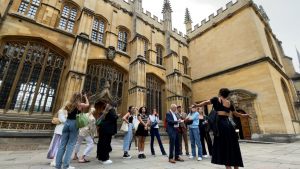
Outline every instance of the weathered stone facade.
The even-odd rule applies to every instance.
[[[219,9],[216,16],[209,16],[209,21],[203,20],[200,26],[196,24],[192,30],[192,20],[187,8],[185,19],[186,29],[186,36],[172,28],[172,8],[169,0],[164,1],[163,12],[163,20],[158,21],[156,16],[152,17],[150,12],[143,13],[142,0],[137,0],[126,2],[122,0],[9,0],[1,0],[0,17],[0,96],[0,122],[1,136],[13,137],[12,131],[21,131],[24,137],[51,136],[51,120],[53,116],[74,92],[87,91],[90,102],[90,107],[95,107],[99,111],[102,103],[114,100],[118,101],[118,113],[125,114],[129,105],[144,106],[158,109],[162,120],[171,104],[182,105],[184,110],[193,103],[203,101],[216,96],[219,89],[225,86],[234,91],[230,98],[239,111],[253,114],[253,119],[248,121],[238,120],[241,124],[240,128],[244,133],[244,139],[249,139],[281,141],[293,141],[300,132],[299,121],[299,109],[294,107],[298,102],[297,94],[300,90],[299,75],[295,72],[290,58],[285,56],[280,42],[273,33],[269,25],[269,19],[262,7],[258,7],[252,0],[239,0],[234,4],[228,2],[226,10]],[[210,107],[205,107],[207,112]]]

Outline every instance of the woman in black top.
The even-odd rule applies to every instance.
[[[232,165],[236,169],[243,167],[243,163],[239,145],[238,139],[233,126],[228,119],[231,110],[236,117],[240,117],[251,118],[251,115],[247,114],[241,114],[236,111],[231,103],[226,99],[230,93],[230,90],[226,88],[222,88],[219,92],[219,97],[215,97],[210,100],[208,100],[199,104],[194,105],[193,107],[201,107],[207,105],[213,104],[214,109],[218,112],[219,120],[218,124],[219,128],[219,137],[215,137],[213,147],[212,158],[211,162],[215,164],[221,165],[225,165],[227,169],[231,169]]]
[[[122,120],[128,124],[128,132],[125,133],[124,138],[123,150],[124,152],[123,158],[128,159],[132,157],[128,154],[128,152],[130,148],[131,143],[133,136],[132,130],[133,126],[133,118],[135,114],[135,110],[137,110],[138,109],[133,106],[129,106],[129,110],[128,111],[125,115]]]
[[[202,153],[204,158],[205,158],[209,157],[207,155],[207,151],[206,151],[204,139],[205,139],[208,147],[209,154],[211,157],[212,153],[212,142],[210,136],[208,132],[207,133],[205,129],[207,122],[208,124],[207,120],[207,116],[203,114],[203,110],[202,107],[200,107],[198,108],[199,118],[199,125],[200,137],[202,148]]]
[[[136,132],[136,137],[137,135],[139,139],[138,144],[139,155],[138,158],[143,159],[141,158],[146,158],[143,151],[144,151],[145,141],[147,135],[148,137],[148,125],[150,120],[148,115],[147,108],[145,107],[141,107],[139,110],[138,119],[140,122],[138,128]]]
[[[102,123],[99,128],[99,139],[97,147],[98,160],[103,164],[111,164],[112,162],[109,158],[110,146],[112,137],[115,133],[116,128],[117,120],[119,117],[119,115],[117,115],[115,109],[117,105],[117,103],[116,101],[112,101],[108,104],[107,104],[105,109],[103,112],[103,119]]]
[[[84,94],[83,96],[85,97],[86,103],[81,103],[82,97],[82,93],[78,92],[73,94],[72,98],[67,104],[66,108],[65,108],[68,112],[67,120],[66,121],[64,125],[64,127],[62,131],[62,136],[61,143],[58,150],[56,158],[56,168],[61,168],[62,161],[63,155],[64,157],[63,168],[71,168],[69,165],[71,156],[78,136],[78,132],[79,130],[76,126],[76,115],[82,112],[82,108],[85,108],[89,106],[89,103],[85,93]],[[67,146],[67,151],[66,149]]]

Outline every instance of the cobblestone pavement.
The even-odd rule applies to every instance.
[[[145,150],[146,159],[137,159],[138,152],[133,146],[130,154],[134,157],[131,159],[122,159],[122,141],[114,139],[112,145],[114,151],[110,154],[113,164],[107,165],[100,164],[95,158],[96,144],[90,157],[85,158],[92,161],[89,163],[81,164],[72,159],[70,164],[78,169],[95,169],[99,168],[110,169],[133,169],[137,168],[150,169],[162,169],[167,168],[186,169],[201,168],[205,169],[222,168],[226,167],[215,165],[210,163],[211,158],[203,159],[203,161],[189,160],[187,156],[181,156],[186,162],[178,162],[174,164],[169,163],[167,157],[162,156],[159,150],[159,146],[155,144],[156,157],[152,157],[150,151],[150,145],[146,143]],[[300,142],[289,144],[268,144],[246,143],[240,143],[245,168],[262,169],[280,169],[291,168],[300,169]],[[0,151],[0,168],[3,169],[55,169],[49,166],[51,160],[47,160],[46,157],[47,150],[32,150],[30,151]],[[86,146],[82,144],[79,154],[81,156]],[[168,144],[164,144],[167,153],[169,149]],[[40,145],[40,149],[45,149],[47,145]]]

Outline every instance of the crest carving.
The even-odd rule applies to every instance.
[[[112,60],[115,58],[116,54],[116,52],[115,47],[111,46],[109,46],[107,50],[107,59]]]

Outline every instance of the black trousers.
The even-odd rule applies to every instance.
[[[204,140],[205,138],[208,147],[209,155],[212,156],[212,143],[209,133],[205,132],[205,130],[201,130],[200,133],[200,137],[202,145],[202,150],[203,154],[202,152],[203,155],[207,155],[207,152],[205,146]]]
[[[170,141],[169,144],[170,148],[169,159],[173,159],[174,155],[174,145],[175,147],[175,159],[179,158],[180,144],[179,146],[180,139],[179,141],[180,134],[178,130],[177,129],[173,129],[173,131],[169,136]]]
[[[99,139],[97,147],[98,160],[105,161],[109,160],[109,153],[111,150],[111,145],[110,147],[112,136],[112,134],[103,133],[99,133]]]

